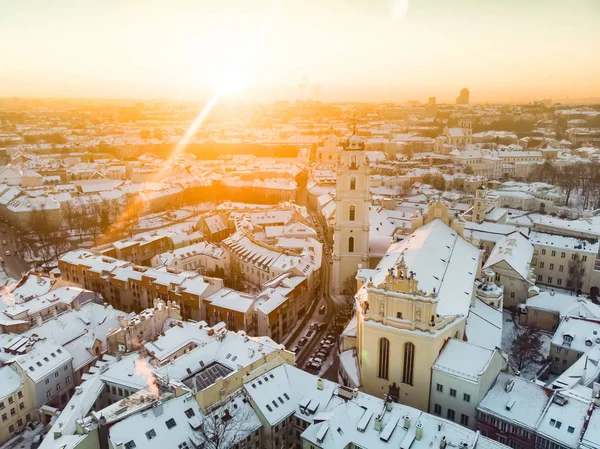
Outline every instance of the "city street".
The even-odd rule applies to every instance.
[[[334,343],[318,371],[321,376],[333,381],[337,381],[337,372],[339,364],[338,342],[339,334],[330,327],[345,309],[345,296],[334,296],[330,294],[331,290],[332,248],[330,248],[325,232],[315,212],[311,210],[307,197],[306,189],[302,188],[298,195],[298,203],[306,207],[309,212],[313,227],[317,230],[318,236],[323,245],[323,254],[321,267],[321,285],[317,303],[309,311],[311,315],[304,325],[295,331],[286,344],[287,349],[298,347],[296,351],[296,366],[312,373],[316,372],[306,367],[307,363],[322,346],[321,341],[333,334]],[[299,347],[298,342],[303,338],[308,339],[303,347]],[[324,312],[320,310],[322,306],[326,306]]]
[[[15,229],[10,227],[7,223],[0,223],[0,256],[2,260],[2,267],[8,276],[12,277],[14,279],[20,279],[22,274],[30,270],[31,268],[30,264],[23,259],[20,249],[19,237]]]

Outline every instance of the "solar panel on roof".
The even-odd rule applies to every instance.
[[[198,373],[195,379],[197,391],[201,391],[214,384],[217,378],[221,377],[225,377],[233,371],[229,368],[223,365],[218,363],[214,363],[206,367],[205,369]]]

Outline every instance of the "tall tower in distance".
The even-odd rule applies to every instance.
[[[484,186],[480,186],[476,191],[476,195],[473,208],[472,215],[472,222],[481,224],[484,221],[487,210],[486,192],[486,188]]]
[[[469,89],[465,88],[462,88],[459,95],[456,99],[456,104],[469,104],[469,98],[470,94]]]
[[[369,193],[369,170],[368,161],[364,149],[364,141],[354,133],[344,145],[337,168],[336,193],[336,219],[334,231],[334,244],[332,285],[334,294],[341,294],[349,291],[356,282],[355,278],[359,264],[368,269],[369,264],[369,208],[370,204]]]

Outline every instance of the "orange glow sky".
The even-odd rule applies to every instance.
[[[242,94],[250,99],[298,99],[298,83],[305,79],[313,85],[320,85],[320,100],[397,101],[437,96],[439,101],[453,101],[462,87],[470,87],[472,101],[521,101],[551,97],[555,99],[600,97],[600,0],[286,0],[275,14],[262,39],[250,51],[247,46],[280,0],[0,0],[0,96],[101,97],[204,99],[225,79],[248,82]]]

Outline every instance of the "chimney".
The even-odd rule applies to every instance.
[[[420,441],[423,435],[423,428],[422,423],[418,422],[415,428],[415,439]]]
[[[41,314],[37,314],[35,318],[37,327],[38,326],[42,326],[43,322],[43,320]]]
[[[505,389],[506,392],[510,393],[512,390],[515,382],[514,379],[512,379],[506,384]]]
[[[318,390],[323,390],[324,388],[324,382],[322,378],[318,378],[317,381],[317,386]]]
[[[407,415],[406,414],[403,418],[404,423],[403,425],[404,429],[409,429],[410,425],[410,417]]]
[[[447,444],[446,437],[447,436],[443,436],[441,440],[440,441],[440,449],[445,449]]]
[[[57,314],[57,309],[55,306],[52,311],[53,317],[55,319],[57,319],[58,313]]]
[[[163,413],[163,405],[161,401],[157,401],[153,406],[153,412],[156,417],[158,417],[162,415]]]
[[[382,419],[381,415],[377,415],[377,416],[374,423],[374,429],[379,432],[380,430],[381,432],[382,424]]]
[[[352,393],[352,397],[355,398],[358,396],[358,392],[359,392],[358,388],[354,388]]]
[[[389,400],[386,400],[386,409],[387,411],[391,411],[392,409],[392,404],[391,400],[387,399]]]

